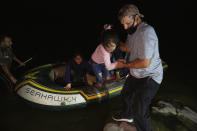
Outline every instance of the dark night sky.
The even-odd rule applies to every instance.
[[[1,19],[0,34],[8,34],[12,36],[15,42],[15,51],[23,60],[35,54],[39,54],[39,61],[46,62],[50,62],[50,58],[54,60],[64,57],[68,57],[76,48],[82,50],[86,56],[90,55],[97,45],[96,40],[97,39],[103,24],[108,23],[116,23],[117,21],[116,17],[119,9],[124,3],[129,3],[125,0],[101,0],[83,1],[77,0],[73,1],[63,0],[25,0],[22,2],[15,1],[14,3],[10,1],[1,4],[5,8],[1,8],[0,13]],[[141,0],[136,0],[132,1],[128,1],[136,4],[144,15],[147,22],[154,27],[159,38],[161,58],[166,61],[169,65],[173,65],[175,67],[180,65],[187,68],[196,66],[193,62],[195,49],[194,47],[196,43],[194,40],[194,19],[196,15],[194,11],[194,0],[164,0],[166,1],[152,0],[145,1]],[[49,61],[44,61],[46,57]]]

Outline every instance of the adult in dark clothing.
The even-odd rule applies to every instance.
[[[6,84],[7,85],[10,87],[11,85],[16,83],[17,81],[17,80],[13,75],[10,70],[11,66],[13,60],[17,62],[20,66],[25,66],[25,64],[18,59],[15,55],[12,50],[12,39],[10,37],[6,36],[2,36],[0,39],[0,76]]]

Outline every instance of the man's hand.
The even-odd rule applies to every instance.
[[[10,77],[10,81],[11,80],[13,84],[16,84],[17,80],[16,81],[15,77],[11,76],[13,77]]]
[[[123,62],[117,61],[117,67],[115,68],[125,68],[125,64]]]
[[[25,66],[26,64],[22,62],[21,61],[20,66]]]
[[[71,83],[68,83],[64,88],[67,90],[71,89]]]
[[[126,63],[126,60],[124,59],[118,59],[119,62]]]

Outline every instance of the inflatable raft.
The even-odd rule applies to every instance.
[[[123,87],[124,81],[125,83],[125,78],[124,78],[120,80],[113,80],[106,82],[105,89],[99,89],[93,86],[91,87],[86,85],[78,87],[71,88],[70,90],[65,90],[62,86],[57,84],[53,81],[51,79],[49,74],[53,68],[53,64],[48,64],[33,69],[25,73],[20,82],[16,85],[15,90],[16,94],[21,98],[27,102],[27,103],[40,108],[52,110],[63,110],[73,108],[85,107],[88,104],[94,102],[100,102],[103,100],[112,98],[120,94],[121,91]],[[167,66],[167,64],[163,65],[164,70]]]

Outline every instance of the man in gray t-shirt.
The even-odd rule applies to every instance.
[[[160,84],[163,78],[163,72],[162,63],[159,54],[158,43],[158,39],[156,34],[153,28],[149,25],[143,22],[138,25],[138,26],[135,33],[131,34],[133,35],[128,34],[128,37],[125,46],[131,50],[132,51],[130,51],[129,62],[144,61],[142,60],[148,61],[147,66],[140,68],[130,68],[130,74],[135,77],[137,78],[141,78],[150,77],[156,82],[159,84]]]
[[[120,49],[123,51],[130,53],[129,62],[123,66],[130,69],[130,76],[127,78],[122,91],[123,109],[121,113],[115,114],[112,118],[117,121],[121,121],[132,122],[134,119],[137,131],[151,131],[151,121],[150,117],[149,108],[152,99],[156,93],[161,83],[163,78],[163,74],[162,63],[159,55],[158,40],[157,36],[153,28],[149,25],[142,21],[143,15],[139,13],[138,9],[135,5],[127,4],[121,8],[118,15],[120,22],[128,33],[127,40],[125,44],[121,44]]]

